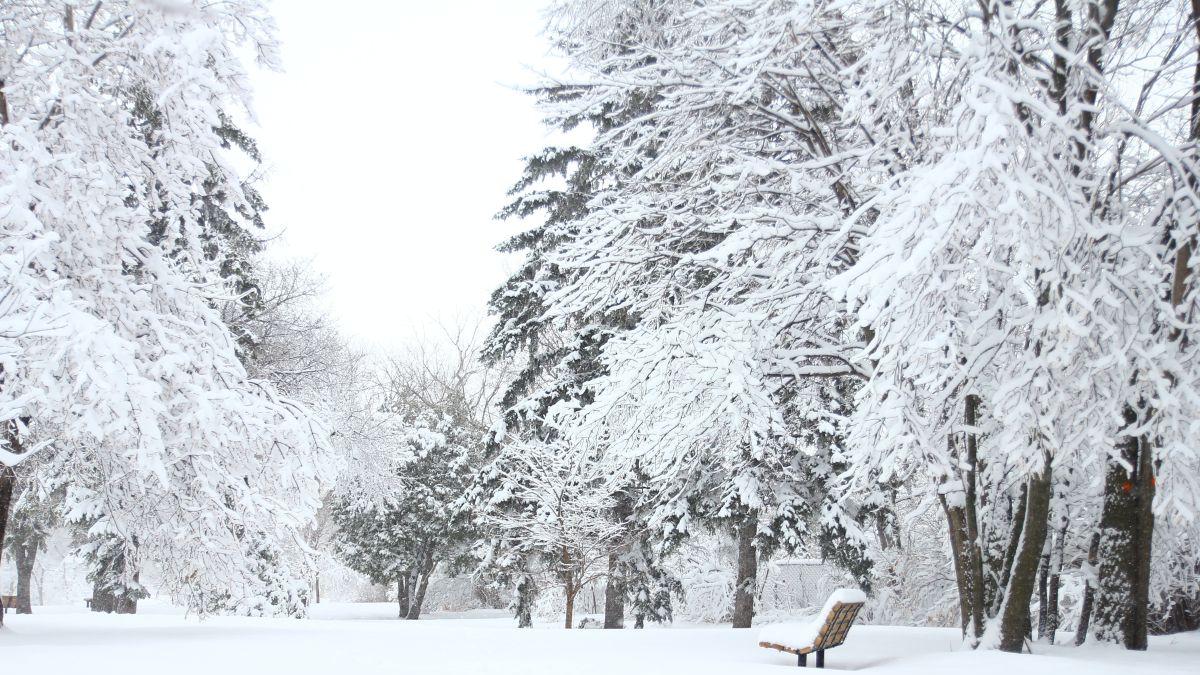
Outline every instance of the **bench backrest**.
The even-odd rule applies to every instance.
[[[824,623],[821,627],[813,646],[813,650],[821,650],[839,646],[844,642],[850,627],[865,603],[846,603],[836,602],[828,614]]]

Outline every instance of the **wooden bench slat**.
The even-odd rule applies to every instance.
[[[817,653],[817,668],[824,668],[824,650],[843,645],[851,626],[864,605],[862,602],[834,602],[811,644],[799,647],[792,647],[768,641],[760,641],[758,646],[798,655],[799,665],[804,666],[807,654]]]
[[[807,647],[799,649],[795,648],[768,642],[759,642],[759,647],[774,649],[780,651],[799,655],[811,653],[814,651],[812,647]]]

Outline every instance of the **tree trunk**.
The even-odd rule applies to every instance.
[[[602,628],[609,629],[624,629],[624,617],[626,586],[626,582],[621,570],[619,553],[614,551],[608,557],[608,573],[605,591],[604,623]]]
[[[957,588],[961,631],[964,638],[968,636],[972,614],[971,601],[973,594],[968,579],[968,565],[966,561],[963,520],[963,508],[951,506],[945,496],[939,493],[939,497],[946,519],[952,560]]]
[[[35,541],[32,545],[25,545],[13,548],[13,555],[17,573],[16,610],[18,614],[32,614],[31,604],[31,580],[39,546]]]
[[[1000,640],[999,649],[1019,654],[1031,629],[1030,604],[1036,581],[1038,563],[1045,541],[1051,490],[1051,476],[1050,459],[1046,457],[1042,474],[1031,477],[1027,484],[1022,531],[1001,608]]]
[[[979,397],[973,394],[966,396],[964,404],[964,420],[969,430],[966,435],[968,468],[967,479],[967,498],[964,511],[966,530],[968,559],[971,587],[971,596],[973,633],[976,643],[982,637],[984,628],[985,586],[986,581],[983,569],[983,545],[978,524],[978,509],[979,503],[977,485],[978,461],[978,437],[974,430],[977,425],[980,402]]]
[[[644,614],[638,613],[635,617],[634,629],[644,629],[645,622],[645,618]]]
[[[1064,514],[1060,519],[1060,528],[1055,537],[1050,566],[1049,586],[1047,596],[1046,625],[1044,634],[1050,644],[1054,644],[1058,627],[1060,622],[1059,599],[1061,584],[1061,573],[1064,561],[1065,547],[1069,520]]]
[[[1044,632],[1041,636],[1045,638],[1050,644],[1054,645],[1059,622],[1059,607],[1060,575],[1058,570],[1053,570],[1049,580],[1049,585],[1047,599],[1047,611]]]
[[[977,423],[980,402],[977,396],[969,395],[965,398],[963,421],[968,430],[965,434],[966,473],[963,477],[964,489],[963,504],[954,504],[944,495],[939,496],[947,524],[959,598],[960,624],[963,636],[977,643],[983,632],[985,599],[985,577],[983,571],[983,555],[977,517],[978,504],[977,481],[977,462],[978,440],[973,430]],[[954,452],[955,438],[951,437],[947,440]]]
[[[1086,570],[1084,595],[1082,600],[1079,620],[1074,641],[1075,646],[1083,645],[1089,632],[1089,627],[1094,605],[1095,591],[1097,584],[1097,570],[1100,536],[1098,532],[1092,537],[1089,547]]]
[[[561,547],[560,561],[561,567],[558,575],[563,584],[565,595],[565,628],[572,629],[575,599],[579,589],[579,579],[576,573],[573,557],[570,550],[565,546]]]
[[[1152,503],[1154,491],[1154,483],[1150,444],[1144,437],[1129,435],[1121,438],[1119,460],[1109,460],[1105,484],[1105,497],[1100,530],[1098,587],[1094,617],[1094,635],[1098,640],[1123,644],[1128,650],[1144,650],[1148,647],[1147,630],[1149,604],[1149,570],[1153,525]],[[1137,426],[1139,416],[1133,408],[1127,408],[1124,415],[1128,427]]]
[[[1039,635],[1044,635],[1051,645],[1055,643],[1055,635],[1058,631],[1058,593],[1062,588],[1062,572],[1063,558],[1066,554],[1067,544],[1067,528],[1070,523],[1065,512],[1058,517],[1058,530],[1055,535],[1050,557],[1050,583],[1046,595],[1046,621],[1044,631],[1039,631]]]
[[[734,608],[732,620],[732,628],[749,628],[752,624],[754,613],[754,599],[757,577],[757,553],[753,543],[757,530],[757,516],[753,512],[744,517],[737,527],[736,532],[738,546],[737,573]]]
[[[13,493],[15,485],[15,473],[11,466],[0,466],[0,554],[4,549],[6,532],[9,519]],[[8,443],[12,452],[20,452],[20,444],[15,432],[10,429],[6,432]],[[4,626],[4,609],[2,601],[0,601],[0,626]]]
[[[517,587],[517,603],[516,612],[519,628],[528,628],[532,627],[532,607],[537,594],[537,590],[532,578],[526,574],[519,581]]]
[[[409,612],[410,603],[408,578],[407,571],[397,581],[397,597],[399,610],[398,617],[402,619],[406,618]]]
[[[1046,635],[1048,616],[1047,611],[1048,603],[1051,549],[1051,538],[1047,536],[1039,562],[1037,576],[1038,613],[1037,636],[1039,640],[1044,639]]]
[[[1000,614],[1011,578],[1014,564],[1024,531],[1028,499],[1028,484],[1022,484],[1020,496],[1016,504],[1016,511],[1013,515],[1009,538],[1001,568],[1000,577],[992,602],[991,617]]]
[[[1135,560],[1137,572],[1137,583],[1133,590],[1134,630],[1126,644],[1127,649],[1144,650],[1148,649],[1148,634],[1150,607],[1150,587],[1154,523],[1153,504],[1156,487],[1154,456],[1154,445],[1149,438],[1142,436],[1139,440],[1140,451],[1137,482],[1136,480],[1138,530],[1140,538],[1139,545],[1135,552]]]
[[[626,488],[617,491],[614,502],[613,513],[614,520],[623,525],[623,536],[619,546],[613,549],[608,556],[608,572],[605,592],[604,629],[624,629],[624,616],[628,583],[622,563],[623,554],[628,550],[633,537],[631,524],[633,517],[633,490]],[[640,465],[635,462],[635,475],[640,473]]]
[[[565,629],[573,629],[574,611],[575,600],[578,590],[572,586],[568,585],[565,595],[566,596],[565,603],[566,603],[565,612]]]
[[[418,620],[423,604],[432,570],[423,570],[420,574],[419,580],[417,583],[416,590],[409,605],[408,611],[406,617],[409,620]]]

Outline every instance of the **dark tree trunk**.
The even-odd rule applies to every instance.
[[[1048,457],[1045,457],[1046,465],[1041,474],[1031,477],[1027,484],[1022,532],[1002,603],[999,648],[1004,651],[1018,653],[1022,650],[1027,635],[1031,632],[1030,605],[1036,582],[1038,564],[1045,542],[1051,490],[1051,472]]]
[[[1059,622],[1059,607],[1060,575],[1058,571],[1054,571],[1051,575],[1049,581],[1049,586],[1047,598],[1047,610],[1046,619],[1043,636],[1050,644],[1054,645]]]
[[[5,465],[0,467],[0,553],[3,552],[6,541],[6,535],[16,478],[12,467]],[[7,443],[11,452],[20,453],[21,449],[19,440],[16,433],[10,427],[6,432]],[[5,612],[2,601],[0,601],[0,626],[3,626]],[[0,100],[0,111],[4,110],[2,98]]]
[[[1046,601],[1046,622],[1043,634],[1050,644],[1054,644],[1060,620],[1059,599],[1061,584],[1061,574],[1065,550],[1065,541],[1067,534],[1068,522],[1067,517],[1062,517],[1060,529],[1056,534],[1050,568],[1049,586]]]
[[[634,629],[644,629],[645,621],[645,616],[639,612],[635,617]]]
[[[31,591],[31,579],[39,546],[37,541],[32,543],[13,548],[13,555],[17,573],[17,591],[16,610],[18,614],[32,614]]]
[[[620,565],[620,554],[615,551],[609,554],[608,565],[608,573],[605,591],[604,629],[624,629],[624,618],[626,587],[626,582]]]
[[[1129,650],[1144,650],[1148,647],[1147,630],[1149,603],[1149,567],[1153,527],[1152,505],[1154,486],[1151,446],[1144,437],[1130,435],[1120,438],[1120,461],[1110,460],[1106,475],[1104,508],[1101,516],[1098,584],[1094,617],[1094,635],[1098,640],[1122,644]],[[1125,412],[1126,426],[1137,426],[1139,414],[1130,407]]]
[[[1021,493],[1016,505],[1016,511],[1013,516],[1009,539],[1003,561],[1000,580],[993,602],[993,616],[999,613],[1005,597],[1012,573],[1014,564],[1024,529],[1026,517],[1028,498],[1028,484],[1021,486]]]
[[[943,494],[940,498],[947,524],[958,591],[961,629],[964,638],[970,638],[977,642],[983,634],[985,597],[985,577],[983,571],[983,554],[979,533],[978,520],[977,463],[978,441],[976,433],[968,432],[965,436],[966,467],[967,471],[964,480],[964,504],[952,504]],[[977,423],[980,402],[977,396],[968,395],[964,404],[964,423],[968,429],[973,429]],[[952,446],[956,443],[953,437],[947,440]]]
[[[417,585],[417,589],[408,608],[406,619],[411,620],[418,620],[421,612],[429,581],[430,574],[423,574]]]
[[[1048,617],[1047,611],[1048,605],[1049,583],[1051,555],[1050,546],[1051,542],[1048,536],[1043,547],[1043,552],[1039,561],[1037,580],[1038,611],[1037,632],[1038,639],[1045,639]]]
[[[398,618],[405,619],[409,613],[410,603],[408,576],[406,571],[397,582],[397,598],[399,611]]]
[[[576,572],[574,559],[569,549],[563,545],[560,555],[560,562],[561,566],[559,576],[564,588],[565,598],[565,629],[573,629],[574,606],[579,587],[580,580]]]
[[[566,605],[565,610],[565,629],[573,629],[574,611],[574,607],[576,598],[578,591],[572,584],[568,584],[565,594],[566,598],[565,601]]]
[[[517,590],[517,603],[516,612],[519,628],[528,628],[532,627],[532,607],[537,594],[537,590],[532,579],[528,576],[523,576],[518,583]]]
[[[409,620],[415,620],[419,619],[423,604],[426,594],[433,567],[432,561],[427,559],[419,573],[419,578],[415,580],[416,590],[411,600],[406,617]]]
[[[628,581],[622,561],[623,554],[628,549],[631,536],[631,523],[633,515],[633,496],[631,490],[625,489],[616,492],[613,513],[614,520],[623,525],[623,542],[609,554],[605,595],[605,603],[603,628],[608,629],[624,629],[624,619]]]
[[[1074,643],[1077,647],[1085,643],[1088,633],[1094,605],[1100,536],[1097,532],[1091,539],[1088,552],[1084,594],[1081,606],[1079,622],[1077,628]]]
[[[1154,444],[1144,436],[1139,439],[1140,450],[1139,463],[1135,485],[1139,540],[1139,545],[1135,552],[1135,561],[1137,572],[1137,582],[1133,590],[1132,602],[1134,611],[1133,630],[1126,642],[1127,649],[1144,650],[1148,649],[1148,633],[1150,606],[1150,588],[1153,532],[1154,528],[1153,502],[1156,489],[1155,467],[1153,458]]]
[[[964,512],[966,528],[968,558],[971,584],[972,618],[975,640],[981,639],[984,629],[985,581],[982,543],[978,523],[978,512],[979,502],[977,486],[978,460],[978,435],[973,431],[969,431],[966,436],[968,466],[966,503]],[[964,420],[969,429],[973,429],[977,426],[980,403],[979,397],[975,395],[968,395],[965,400]]]
[[[971,634],[970,625],[972,614],[971,600],[973,596],[969,581],[967,557],[965,549],[965,533],[963,525],[964,516],[962,507],[951,507],[944,495],[938,495],[946,518],[952,559],[955,575],[955,580],[958,591],[958,599],[961,631],[964,638]]]
[[[757,515],[752,513],[745,516],[736,529],[738,547],[737,556],[737,573],[734,608],[732,619],[732,628],[749,628],[752,624],[754,613],[754,600],[757,578],[757,553],[753,542],[757,531]]]

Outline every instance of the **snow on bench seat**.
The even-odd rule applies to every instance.
[[[759,631],[759,646],[800,655],[800,665],[805,665],[805,654],[818,652],[818,667],[823,667],[823,650],[842,644],[851,625],[866,600],[865,593],[856,589],[839,589],[830,595],[820,613],[806,621],[774,624],[768,625]]]

